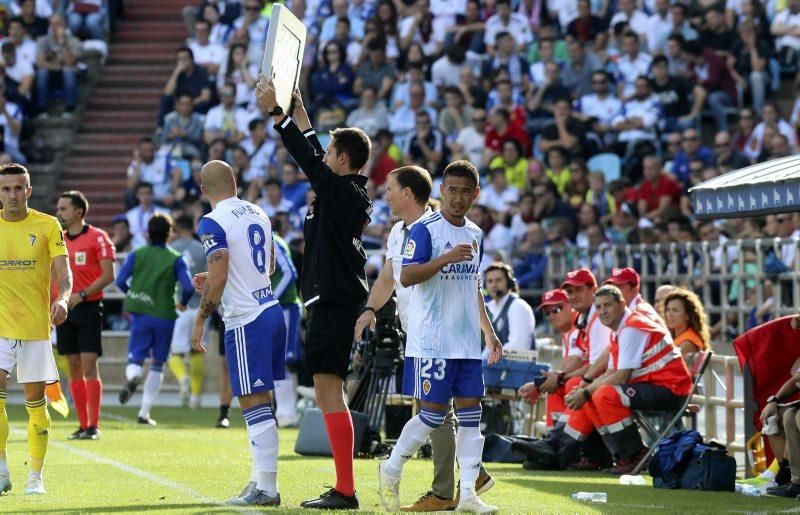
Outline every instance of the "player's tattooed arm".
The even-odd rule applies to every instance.
[[[201,320],[207,319],[218,307],[221,301],[222,294],[227,280],[229,256],[228,250],[223,248],[215,251],[208,256],[208,273],[200,303],[198,315]]]

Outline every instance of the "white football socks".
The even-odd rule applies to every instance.
[[[151,408],[159,392],[163,382],[163,372],[160,370],[155,370],[151,367],[143,384],[143,393],[141,407],[139,413],[139,417],[145,418],[149,418]]]

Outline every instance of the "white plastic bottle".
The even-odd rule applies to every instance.
[[[619,480],[620,485],[632,485],[641,486],[646,484],[644,477],[640,475],[622,475]]]
[[[572,495],[572,499],[577,501],[581,501],[599,503],[607,503],[607,494],[603,492],[579,492]]]
[[[753,496],[758,497],[764,495],[764,491],[761,486],[751,485],[743,485],[741,493],[746,496]]]

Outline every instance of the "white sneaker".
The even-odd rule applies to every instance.
[[[378,493],[381,503],[385,509],[391,512],[398,512],[400,508],[399,492],[400,478],[393,477],[387,474],[383,470],[383,466],[386,462],[385,460],[378,463],[379,486]]]
[[[192,409],[197,409],[201,408],[201,396],[199,395],[191,395],[189,406]]]
[[[24,491],[25,495],[45,495],[45,490],[42,478],[39,476],[31,474],[26,482]]]
[[[470,512],[482,514],[489,514],[496,513],[500,510],[498,508],[487,504],[482,500],[473,491],[464,498],[461,498],[456,509],[457,512]]]

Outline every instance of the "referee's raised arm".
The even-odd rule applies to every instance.
[[[285,113],[277,102],[275,89],[272,81],[267,81],[262,74],[256,88],[256,96],[258,104],[262,111],[268,113],[274,121],[276,130],[280,135],[286,149],[306,175],[316,191],[327,175],[333,174],[332,170],[326,166],[323,160],[325,152],[314,132],[298,91],[293,92],[294,113]]]

